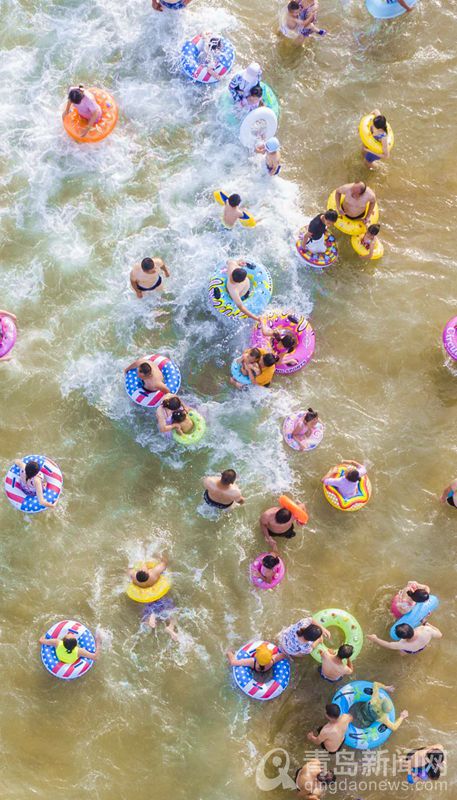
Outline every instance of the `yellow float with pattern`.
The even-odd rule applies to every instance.
[[[349,498],[345,498],[336,487],[323,484],[323,488],[324,494],[328,502],[335,508],[344,512],[354,512],[359,510],[367,504],[371,496],[372,490],[371,483],[367,475],[363,475],[358,482],[358,490],[356,494]],[[342,463],[333,468],[331,477],[342,477],[346,469],[353,466],[352,464]]]

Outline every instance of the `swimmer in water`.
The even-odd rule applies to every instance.
[[[317,758],[312,758],[296,771],[295,782],[298,793],[295,797],[303,798],[303,800],[320,800],[326,792],[329,785],[334,783],[335,777],[333,771],[325,772],[325,765]]]
[[[179,9],[184,8],[190,4],[191,0],[167,0],[166,6],[173,6],[174,9]],[[157,11],[162,12],[163,10],[163,6],[160,0],[152,0],[152,8]]]
[[[347,217],[352,220],[362,220],[368,228],[376,203],[376,197],[374,192],[362,181],[357,182],[345,184],[337,188],[335,193],[336,209],[339,215]]]
[[[408,774],[407,778],[409,783],[414,784],[420,781],[433,781],[438,780],[445,765],[445,754],[443,745],[439,743],[411,751],[407,755],[403,760],[401,766],[403,770],[407,770]]]
[[[6,317],[10,318],[15,323],[17,319],[15,315],[10,312],[6,310],[0,310],[0,317]],[[11,352],[10,352],[0,358],[0,363],[8,361],[12,359],[13,357]],[[4,335],[1,318],[0,321],[0,345]]]
[[[360,240],[360,245],[366,250],[366,254],[360,255],[361,258],[367,259],[371,259],[373,255],[376,245],[378,241],[378,236],[380,229],[380,225],[376,224],[370,224]]]
[[[178,635],[176,631],[176,622],[174,616],[176,611],[176,607],[169,593],[158,599],[142,605],[142,622],[148,625],[151,629],[155,629],[158,619],[165,622],[165,630],[174,641],[178,641]],[[129,567],[128,572],[131,582],[136,586],[143,589],[151,588],[158,582],[168,565],[168,555],[165,553],[157,557],[158,564],[151,568],[145,561],[133,567]]]
[[[362,147],[362,154],[365,160],[370,167],[374,165],[377,161],[386,160],[390,157],[390,153],[388,145],[388,138],[387,121],[384,115],[382,115],[378,109],[374,109],[370,114],[373,118],[372,122],[370,126],[370,131],[374,139],[381,144],[382,150],[381,154],[372,153],[364,144]]]
[[[275,137],[271,137],[264,143],[257,145],[255,149],[257,153],[265,154],[265,164],[267,172],[270,176],[277,176],[281,169],[280,141]]]
[[[20,474],[18,483],[26,495],[37,497],[39,503],[47,508],[54,509],[59,501],[50,502],[46,500],[43,493],[46,488],[46,480],[45,476],[40,470],[39,464],[31,459],[26,463],[20,459],[14,462],[20,469]]]
[[[247,209],[240,207],[241,202],[241,198],[239,194],[231,194],[224,204],[222,219],[224,227],[228,229],[233,229],[236,223],[243,218],[244,214],[247,213]]]
[[[313,254],[320,254],[325,253],[327,249],[326,236],[329,232],[329,227],[337,221],[338,217],[338,212],[330,209],[316,216],[309,222],[307,230],[303,233],[301,241],[302,247],[307,251]]]
[[[390,693],[394,691],[394,686],[387,686],[379,682],[374,681],[372,689],[372,695],[370,700],[363,703],[358,704],[357,715],[360,720],[362,727],[369,727],[372,723],[380,722],[393,732],[395,732],[409,715],[407,710],[403,710],[395,721],[390,720],[389,715],[393,707],[392,701],[386,697],[381,697],[380,692],[381,689]]]
[[[339,681],[344,677],[351,675],[354,671],[351,661],[351,657],[354,649],[351,645],[344,644],[339,647],[338,651],[322,649],[321,653],[322,663],[318,668],[319,673],[323,679],[333,683]]]
[[[319,421],[318,411],[317,413],[311,408],[310,408],[304,413],[298,414],[290,437],[298,444],[300,450],[305,450],[308,448],[309,440],[313,433]]]
[[[455,479],[444,489],[440,498],[441,503],[446,503],[453,507],[457,508],[455,494],[457,490],[457,479]],[[457,337],[457,326],[455,326],[456,335]]]
[[[234,653],[230,650],[226,653],[230,666],[245,666],[257,672],[262,673],[268,672],[278,662],[287,658],[286,654],[278,652],[272,655],[272,650],[267,644],[263,643],[257,648],[253,657],[250,657],[238,659]]]
[[[261,580],[266,583],[271,584],[276,577],[277,573],[276,569],[280,562],[279,558],[274,552],[268,554],[263,557],[259,569],[252,569],[252,575],[259,580]]]
[[[335,474],[335,468],[330,469],[321,480],[324,485],[336,488],[346,500],[353,497],[359,492],[361,478],[366,475],[366,468],[355,461],[344,460],[344,473],[339,478]]]
[[[62,638],[46,638],[46,636],[39,637],[39,644],[56,648],[56,657],[64,663],[73,664],[80,658],[86,658],[95,661],[99,658],[101,646],[101,635],[96,631],[95,640],[96,647],[95,652],[90,652],[84,648],[78,646],[78,641],[76,637],[75,632],[70,629],[66,635]]]
[[[342,713],[338,705],[334,703],[330,703],[325,706],[325,715],[327,722],[318,729],[316,735],[312,731],[308,733],[307,738],[316,745],[320,745],[323,749],[332,754],[336,753],[342,749],[348,726],[354,720],[351,714]]]
[[[80,135],[81,137],[85,137],[91,128],[100,121],[102,115],[102,111],[93,94],[82,85],[76,87],[71,87],[68,94],[68,101],[65,109],[62,115],[62,120],[69,114],[72,106],[75,106],[76,110],[80,116],[87,121],[87,125]]]
[[[227,264],[227,289],[228,293],[235,304],[242,312],[255,321],[259,321],[260,317],[250,312],[243,303],[249,297],[251,290],[251,286],[250,279],[247,272],[244,268],[248,265],[246,261],[240,260],[228,259]]]
[[[248,111],[248,112],[265,105],[263,101],[263,91],[261,85],[257,85],[252,87],[247,98],[241,100],[240,105]]]
[[[263,335],[267,338],[271,339],[272,348],[278,356],[278,363],[292,366],[298,363],[296,358],[292,355],[298,345],[298,339],[292,328],[286,328],[282,330],[278,329],[272,329],[268,324],[268,319],[261,318],[261,328]],[[295,317],[289,316],[289,320],[294,323],[299,322]]]
[[[169,390],[164,382],[162,373],[158,366],[148,360],[148,356],[144,356],[136,360],[123,369],[125,374],[132,369],[137,369],[139,377],[142,381],[145,389],[149,392],[155,392],[160,391],[169,394]]]
[[[142,298],[145,292],[150,292],[156,290],[163,290],[164,286],[163,277],[167,278],[170,277],[170,273],[164,261],[160,257],[148,258],[142,259],[141,263],[136,263],[132,269],[130,275],[130,283],[138,298]]]
[[[409,655],[416,654],[424,650],[430,644],[433,639],[441,639],[443,634],[439,629],[429,623],[424,622],[415,628],[406,623],[402,623],[395,626],[395,634],[399,637],[399,641],[386,641],[373,634],[368,635],[367,638],[377,644],[387,649],[400,651],[401,655]]]
[[[268,352],[259,348],[261,353],[261,357],[259,362],[260,372],[258,375],[253,378],[251,376],[251,383],[268,388],[270,385],[276,370],[276,365],[280,362],[280,357],[271,352]]]
[[[271,507],[262,513],[259,520],[261,531],[268,546],[273,552],[277,552],[278,548],[275,539],[283,537],[289,539],[296,536],[296,532],[294,529],[294,522],[301,526],[304,524],[294,517],[290,510],[280,507]],[[296,504],[306,512],[306,506],[302,503]]]
[[[232,509],[235,504],[239,505],[244,504],[245,500],[236,482],[237,475],[234,469],[226,469],[218,476],[208,476],[203,479],[203,485],[205,489],[204,496],[205,503],[210,506],[221,510]]]
[[[262,77],[262,70],[258,63],[252,62],[244,71],[235,75],[231,80],[228,87],[233,100],[238,103],[248,98],[253,87],[259,85]]]

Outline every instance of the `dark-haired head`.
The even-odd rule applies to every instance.
[[[414,634],[414,628],[406,623],[402,623],[395,626],[395,632],[399,639],[404,640],[409,640],[413,638]]]
[[[258,361],[261,357],[261,353],[259,349],[257,348],[251,348],[249,351],[249,356],[254,359]]]
[[[307,423],[312,421],[313,420],[318,418],[318,412],[315,412],[312,408],[308,408],[307,412],[305,413],[304,420]]]
[[[360,480],[360,475],[357,469],[355,469],[351,468],[348,472],[345,473],[345,478],[349,481],[355,483]]]
[[[279,524],[284,524],[289,523],[292,517],[292,514],[290,510],[284,508],[280,508],[275,514],[275,521]]]
[[[236,283],[241,283],[246,279],[247,275],[247,273],[245,269],[239,268],[235,268],[231,274],[231,276],[232,280]]]
[[[439,750],[432,750],[427,752],[427,777],[431,780],[436,780],[440,777],[441,771],[440,767],[443,765],[444,759],[444,755],[443,751]]]
[[[289,353],[293,351],[296,347],[297,346],[297,342],[295,338],[292,334],[285,334],[285,335],[281,337],[281,343],[285,349],[287,349]]]
[[[225,485],[229,485],[235,482],[236,478],[236,474],[235,470],[231,469],[225,469],[221,474],[221,482]]]
[[[274,569],[279,563],[279,559],[278,557],[271,554],[267,554],[269,555],[264,556],[262,560],[262,563],[265,568],[270,569]]]
[[[77,645],[77,640],[75,637],[71,636],[65,636],[62,641],[67,653],[70,653],[74,650]]]
[[[177,409],[179,410],[174,410],[172,413],[172,421],[175,423],[179,423],[183,422],[186,418],[187,415],[184,409]]]
[[[252,87],[249,93],[250,95],[251,96],[259,98],[262,98],[263,94],[263,91],[261,86],[259,85],[255,85],[257,86]]]
[[[325,712],[328,718],[332,719],[336,719],[335,720],[339,718],[341,713],[340,709],[338,705],[334,703],[330,703],[325,706]]]
[[[68,96],[69,101],[76,105],[78,105],[82,100],[84,96],[84,91],[82,85],[81,87],[75,88],[70,89]]]
[[[148,580],[149,576],[147,572],[143,570],[138,570],[140,571],[137,571],[135,576],[137,581],[140,583],[144,583]]]
[[[419,603],[423,603],[428,601],[430,596],[428,592],[422,589],[416,589],[415,591],[407,590],[407,594],[414,602]]]
[[[295,0],[291,0],[288,4],[288,6],[287,7],[289,12],[297,11],[301,8],[300,7],[299,3]]]
[[[383,115],[378,115],[374,117],[373,121],[373,125],[378,129],[382,130],[387,133],[387,121],[385,116]]]
[[[178,396],[171,396],[163,400],[162,405],[166,408],[171,411],[175,411],[182,407],[181,401]]]
[[[229,196],[228,201],[228,202],[231,207],[235,207],[239,206],[241,202],[241,198],[239,194],[233,194]]]
[[[151,375],[152,371],[151,365],[147,362],[144,362],[139,365],[138,370],[139,374],[146,376],[147,376]]]
[[[141,263],[141,267],[143,271],[148,272],[152,271],[155,267],[154,260],[148,257],[142,259]]]
[[[337,652],[338,657],[341,659],[350,659],[353,654],[354,650],[353,646],[346,644],[342,644],[339,648]]]
[[[311,623],[310,625],[301,628],[297,630],[297,635],[309,641],[313,642],[318,640],[322,635],[322,629],[317,624]]]
[[[369,234],[375,236],[379,234],[380,230],[380,225],[374,224],[372,225],[370,225],[367,230]]]
[[[272,353],[266,353],[263,357],[263,362],[266,367],[270,367],[274,365],[278,362],[279,358],[275,355]]]
[[[40,468],[37,462],[32,460],[33,461],[28,461],[25,465],[25,473],[26,477],[28,480],[34,477],[39,473],[40,469]]]
[[[324,213],[324,217],[326,221],[331,222],[333,223],[337,221],[338,217],[338,213],[337,211],[333,209],[329,209]]]

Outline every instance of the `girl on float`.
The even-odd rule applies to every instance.
[[[46,481],[44,476],[41,472],[38,463],[32,460],[26,463],[19,459],[14,462],[20,469],[19,483],[22,490],[28,495],[36,495],[39,503],[47,508],[54,509],[57,504],[57,500],[53,503],[46,500],[44,496],[43,491],[46,486]]]
[[[376,162],[382,160],[387,160],[390,155],[388,144],[388,134],[386,117],[380,113],[379,109],[375,109],[369,114],[375,116],[370,127],[370,131],[374,139],[382,145],[382,153],[378,154],[371,152],[364,144],[362,147],[362,154],[366,162],[371,166]]]
[[[319,421],[318,412],[315,412],[312,408],[308,408],[307,413],[298,415],[297,416],[292,433],[292,437],[298,444],[301,450],[307,450],[309,440],[312,435],[315,428]]]
[[[173,422],[172,417],[173,412],[181,409],[186,412],[189,410],[183,403],[179,397],[168,393],[163,399],[156,411],[158,426],[161,433],[169,432],[179,427],[179,423]]]
[[[271,584],[277,576],[275,568],[279,565],[280,561],[279,557],[274,552],[266,555],[262,558],[262,562],[258,570],[253,568],[253,577],[257,578],[267,583]]]
[[[10,312],[6,310],[0,310],[0,349],[2,345],[3,337],[5,336],[5,332],[3,326],[1,318],[6,317],[10,319],[14,324],[16,321],[16,316]],[[6,354],[0,357],[0,363],[8,361],[13,357],[9,350]]]
[[[71,87],[68,94],[68,101],[65,109],[62,115],[63,120],[70,112],[72,105],[76,106],[76,110],[80,116],[87,120],[87,124],[86,129],[79,135],[82,137],[86,136],[90,129],[99,122],[102,116],[102,110],[96,101],[94,95],[86,89],[82,84],[77,87]]]
[[[434,781],[440,778],[441,771],[445,765],[445,755],[443,746],[440,743],[410,751],[405,758],[402,765],[408,772],[407,780],[409,784],[414,784],[420,781]]]
[[[61,662],[71,664],[75,663],[80,658],[86,658],[94,661],[98,660],[100,652],[101,637],[98,631],[95,635],[95,643],[96,647],[95,652],[90,652],[84,648],[78,647],[78,641],[71,628],[63,639],[55,638],[46,638],[46,636],[40,637],[39,641],[40,645],[50,646],[55,648],[56,652],[56,656]]]
[[[336,477],[332,476],[333,469],[328,472],[321,480],[324,485],[328,485],[337,488],[342,495],[347,499],[354,497],[358,493],[360,480],[366,473],[366,468],[354,461],[346,460],[343,463],[349,465],[345,470],[343,475]]]
[[[421,584],[415,581],[409,581],[406,586],[399,590],[392,601],[391,610],[394,616],[398,619],[407,614],[415,607],[417,603],[424,603],[429,599],[430,593],[430,587],[424,584]]]
[[[266,673],[278,662],[287,658],[286,653],[277,653],[272,655],[271,650],[266,644],[262,644],[256,649],[254,657],[248,658],[237,659],[233,651],[228,650],[226,654],[229,662],[232,667],[237,666],[244,666],[250,668],[259,673]]]

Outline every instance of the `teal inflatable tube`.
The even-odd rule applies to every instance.
[[[412,610],[395,621],[390,630],[390,636],[392,640],[399,641],[400,639],[395,631],[396,627],[401,624],[408,624],[412,627],[415,628],[419,626],[427,616],[438,608],[440,603],[439,599],[435,595],[430,595],[429,599],[425,602],[421,603],[416,603]]]
[[[366,0],[366,8],[371,15],[377,19],[391,19],[396,18],[406,13],[406,9],[399,4],[396,0]],[[407,0],[408,5],[412,7],[416,6],[417,0]]]
[[[227,123],[233,126],[240,124],[247,114],[243,109],[239,110],[244,112],[239,115],[234,110],[239,104],[234,102],[228,90],[221,95],[219,102],[220,109]],[[273,89],[266,83],[260,81],[260,85],[263,91],[263,101],[266,107],[271,108],[279,121],[280,108],[278,99]]]
[[[344,743],[348,747],[364,750],[373,749],[382,745],[387,741],[392,732],[389,728],[378,720],[374,722],[366,728],[360,728],[352,722],[348,726]],[[353,706],[358,703],[365,703],[370,701],[373,691],[373,683],[365,681],[354,681],[342,687],[334,696],[332,700],[340,709],[341,713],[350,713]],[[382,700],[389,700],[391,707],[387,716],[392,723],[396,720],[395,709],[390,697],[384,689],[380,689],[380,696]]]

